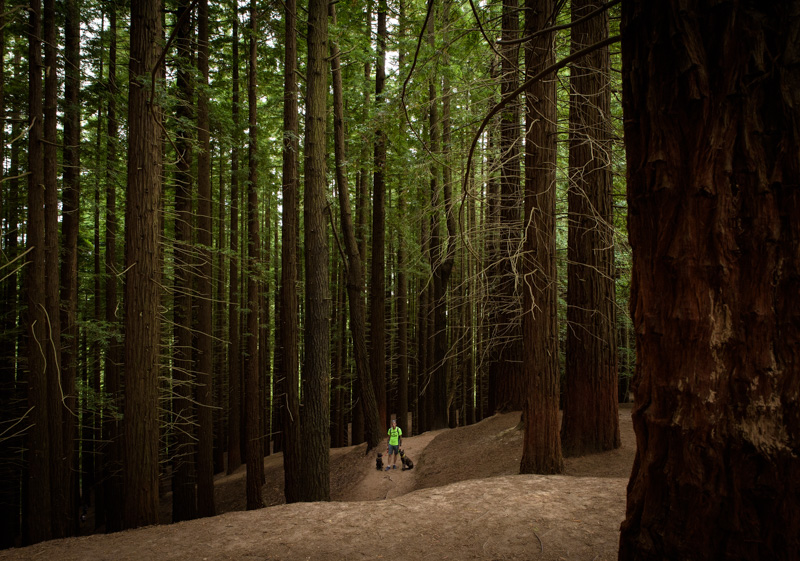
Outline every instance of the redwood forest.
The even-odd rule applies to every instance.
[[[397,532],[420,538],[407,555],[390,548],[384,558],[574,559],[552,545],[599,560],[793,560],[800,553],[800,0],[30,0],[25,4],[0,2],[0,558],[190,559],[199,557],[144,553],[152,528],[185,521],[195,543],[234,523],[230,512],[262,517],[264,540],[280,534],[272,507],[362,501],[417,511]],[[365,515],[336,525],[334,511],[284,510],[277,516],[292,530],[275,550],[203,550],[207,559],[381,558],[393,535]],[[480,546],[463,520],[447,531],[425,521],[499,509],[509,508],[496,527],[476,516]],[[386,433],[394,419],[416,467],[392,471]],[[72,553],[65,538],[132,535],[131,543],[91,541],[96,553]],[[584,515],[570,506],[577,494],[605,529],[567,533]],[[547,497],[564,519],[549,523],[528,511]],[[423,492],[469,500],[455,515]],[[621,466],[605,484],[600,466],[614,459]],[[348,542],[353,525],[372,541]],[[454,530],[463,543],[438,542]],[[299,538],[302,527],[327,539]],[[312,526],[319,518],[337,529]]]

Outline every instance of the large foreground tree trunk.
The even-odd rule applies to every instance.
[[[628,163],[629,234],[634,256],[631,303],[639,361],[634,381],[637,454],[628,490],[627,514],[621,532],[620,559],[796,559],[800,548],[800,299],[800,158],[800,51],[796,48],[800,27],[800,2],[747,3],[732,1],[710,4],[661,1],[623,3],[623,58],[625,137]]]

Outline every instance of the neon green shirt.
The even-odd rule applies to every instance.
[[[389,445],[395,446],[399,444],[399,439],[402,435],[402,430],[398,427],[390,427],[387,432],[389,439]]]

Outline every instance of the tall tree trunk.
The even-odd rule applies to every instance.
[[[62,420],[64,412],[62,402],[62,380],[60,302],[60,270],[59,222],[58,218],[59,204],[57,173],[58,158],[57,113],[58,77],[57,45],[58,41],[55,18],[55,0],[45,0],[43,11],[43,34],[45,61],[44,106],[44,143],[43,156],[45,199],[45,297],[46,319],[44,347],[48,369],[47,381],[48,405],[48,420],[50,427],[51,496],[53,509],[51,515],[54,537],[66,537],[69,532],[68,492],[67,485],[69,472],[63,458],[67,445],[62,438]]]
[[[334,106],[334,136],[336,176],[341,222],[341,228],[347,256],[347,286],[350,314],[350,325],[352,333],[354,358],[356,369],[356,382],[357,394],[362,405],[365,418],[364,427],[368,450],[375,449],[384,437],[382,424],[369,370],[369,360],[366,341],[366,313],[363,296],[364,278],[364,270],[353,223],[347,184],[344,118],[343,88],[338,45],[331,40],[331,62],[333,82]],[[335,4],[330,4],[329,9],[331,24],[336,25]]]
[[[0,232],[3,250],[0,265],[3,269],[5,279],[0,282],[0,298],[3,304],[0,313],[0,422],[6,427],[21,415],[17,393],[18,389],[16,375],[18,327],[17,320],[19,307],[18,294],[18,275],[12,262],[18,255],[18,209],[20,201],[19,177],[19,142],[11,146],[9,177],[3,177],[4,183],[0,187],[2,205],[0,217],[5,219],[5,227]],[[7,436],[0,444],[0,549],[12,547],[20,532],[20,471],[19,453],[24,447],[19,436]],[[4,83],[0,87],[0,119],[5,122],[5,101],[11,101],[12,138],[18,138],[21,130],[17,96],[5,96]],[[4,76],[5,38],[5,17],[0,16],[0,76]],[[4,130],[0,130],[0,158],[6,159]],[[19,79],[20,53],[17,47],[15,54],[14,72]],[[5,13],[5,1],[0,0],[0,14]]]
[[[497,232],[498,236],[496,254],[492,255],[490,298],[490,322],[493,333],[490,340],[491,350],[488,364],[489,386],[489,414],[517,410],[523,407],[527,378],[522,370],[521,304],[516,272],[523,225],[520,214],[521,205],[521,189],[520,146],[521,142],[520,103],[515,100],[508,104],[500,116],[499,162],[500,170],[499,192],[496,203]],[[500,65],[500,88],[502,98],[517,89],[519,82],[519,45],[514,43],[502,45]],[[519,0],[504,0],[503,5],[502,34],[505,41],[512,41],[519,38]]]
[[[158,466],[159,422],[158,415],[160,319],[159,314],[161,273],[159,240],[161,235],[162,149],[160,128],[161,110],[146,78],[144,83],[139,81],[153,73],[159,78],[163,68],[156,68],[162,32],[160,0],[143,0],[131,3],[131,53],[129,65],[129,113],[128,182],[125,219],[125,294],[124,315],[126,387],[125,396],[125,525],[129,528],[158,523]]]
[[[218,176],[219,195],[217,201],[217,234],[215,242],[216,251],[215,260],[215,304],[213,314],[214,320],[212,329],[214,334],[213,351],[214,421],[214,434],[215,440],[213,454],[214,474],[225,472],[225,453],[227,449],[226,414],[227,367],[225,337],[228,308],[226,301],[227,280],[226,275],[224,250],[227,241],[225,237],[226,227],[226,192],[224,176],[227,170],[224,164],[224,157],[226,153],[224,145],[219,144]]]
[[[283,139],[283,178],[282,182],[283,200],[281,262],[282,260],[281,281],[280,340],[281,383],[278,395],[281,400],[281,419],[284,454],[284,491],[287,504],[301,500],[300,474],[301,464],[300,407],[298,387],[299,383],[299,342],[298,295],[297,290],[298,276],[299,188],[299,130],[297,77],[297,10],[296,0],[286,0],[285,17]]]
[[[370,285],[370,367],[379,413],[379,422],[382,430],[388,426],[386,384],[386,376],[385,291],[385,198],[386,137],[380,122],[375,133],[374,146],[372,237],[372,246]],[[376,56],[375,101],[376,111],[379,115],[384,104],[383,93],[385,82],[385,62],[387,31],[386,26],[386,0],[379,0],[377,16],[377,49]]]
[[[310,0],[308,10],[308,49],[305,147],[304,231],[305,235],[306,289],[305,359],[303,367],[304,409],[302,420],[302,432],[304,447],[302,477],[302,499],[306,501],[330,501],[329,444],[330,334],[329,257],[327,224],[326,171],[326,106],[328,86],[328,6],[326,0]]]
[[[84,429],[82,451],[85,461],[82,473],[82,507],[94,506],[95,519],[94,530],[98,527],[104,519],[106,514],[103,487],[99,482],[103,481],[103,465],[105,450],[102,444],[102,410],[99,404],[89,404],[90,389],[99,395],[101,390],[102,356],[102,340],[96,337],[88,349],[89,354],[88,361],[90,366],[85,379],[85,388],[83,400]],[[102,284],[103,278],[100,216],[102,207],[100,173],[96,173],[94,179],[93,238],[93,319],[99,324],[104,321]],[[100,154],[103,138],[103,116],[104,106],[103,99],[98,99],[95,151]],[[97,69],[102,69],[104,64],[104,46],[102,42]],[[105,35],[105,13],[101,14],[101,30]],[[103,71],[98,72],[99,83],[103,82]],[[99,158],[96,163],[98,171],[100,166]]]
[[[248,83],[249,142],[248,146],[249,168],[247,192],[248,196],[247,211],[248,222],[247,303],[248,308],[245,365],[245,429],[247,456],[247,509],[251,510],[264,507],[261,494],[263,462],[262,444],[260,428],[260,402],[258,360],[259,302],[258,295],[259,287],[257,266],[260,256],[257,183],[258,175],[257,81],[257,43],[258,23],[256,5],[256,0],[250,0],[250,22]]]
[[[25,351],[20,344],[18,322],[20,306],[18,285],[19,277],[13,265],[6,265],[13,270],[4,269],[6,279],[0,282],[0,294],[3,310],[0,314],[0,382],[0,420],[5,426],[24,415],[24,400],[20,400],[16,372],[17,359],[22,357]],[[18,436],[9,436],[0,443],[0,503],[4,506],[0,511],[0,549],[12,547],[20,533],[20,493],[22,472],[19,452],[24,449],[23,439]],[[7,226],[2,231],[3,255],[1,263],[5,265],[16,259],[19,252],[18,235],[19,210],[21,198],[19,159],[20,143],[16,142],[11,146],[10,163],[7,180],[4,184],[8,187],[3,202],[2,215]],[[11,100],[11,138],[18,138],[22,130],[18,96],[8,96]],[[14,53],[14,71],[16,79],[21,77],[20,48]],[[0,56],[3,55],[4,40],[0,37]],[[0,26],[4,23],[0,17]],[[25,378],[19,376],[20,382]]]
[[[429,377],[430,356],[428,352],[428,343],[430,335],[428,320],[430,313],[430,298],[431,288],[426,281],[420,292],[417,309],[417,367],[416,418],[417,434],[429,429],[427,417],[425,413],[425,402],[427,398],[426,388]],[[420,226],[420,236],[421,256],[423,261],[430,261],[430,222],[422,219]]]
[[[29,75],[28,106],[29,110],[28,157],[28,214],[26,239],[28,252],[24,284],[27,300],[27,315],[25,323],[28,363],[27,381],[28,395],[28,407],[31,411],[31,427],[26,444],[28,477],[25,489],[27,493],[23,510],[26,514],[23,526],[23,543],[30,544],[52,539],[53,532],[50,516],[52,511],[50,453],[50,430],[48,422],[47,377],[47,360],[43,350],[46,343],[45,282],[45,200],[43,159],[43,127],[41,21],[41,0],[31,0],[29,8],[30,31],[28,53]]]
[[[497,176],[491,171],[498,167],[497,146],[498,127],[493,122],[486,132],[486,146],[485,169],[483,175],[487,177],[485,188],[485,196],[486,204],[481,207],[481,223],[484,234],[482,268],[489,269],[498,261],[500,253],[500,237],[499,233],[500,219],[500,186]],[[492,389],[495,385],[490,361],[486,360],[480,368],[479,394],[477,418],[479,420],[494,414],[496,397]],[[483,356],[492,352],[494,342],[497,337],[495,330],[497,326],[495,316],[497,307],[485,304],[481,308],[480,329],[480,343],[481,351],[478,356]],[[497,56],[490,62],[489,75],[494,81],[498,79],[499,64]],[[484,297],[487,301],[493,292],[492,285],[484,286]],[[497,102],[493,93],[487,100],[490,111]]]
[[[197,499],[198,515],[202,517],[215,515],[214,494],[212,387],[213,348],[212,331],[212,204],[212,182],[208,88],[209,71],[208,0],[200,0],[198,6],[198,69],[201,82],[198,94],[198,193],[197,232],[199,271],[197,282],[198,301],[197,362],[198,443],[197,454]]]
[[[439,248],[434,270],[435,307],[434,311],[435,333],[435,362],[437,371],[434,375],[434,394],[436,398],[436,420],[433,428],[442,428],[448,425],[449,375],[454,363],[448,358],[450,335],[447,321],[448,307],[447,295],[450,278],[455,265],[457,226],[453,211],[452,176],[450,165],[451,136],[451,113],[450,109],[452,93],[449,76],[445,74],[442,79],[442,160],[445,164],[442,168],[442,190],[444,218],[447,234],[445,240],[439,239]],[[442,22],[445,43],[449,42],[452,5],[451,0],[444,0]],[[449,56],[446,49],[443,54],[443,63],[446,67],[449,63]]]
[[[466,287],[467,293],[465,305],[465,345],[467,349],[467,355],[465,367],[468,379],[466,389],[467,393],[465,414],[467,424],[477,423],[475,402],[480,396],[478,379],[475,366],[478,353],[474,318],[478,291],[478,259],[471,258],[472,253],[462,244],[462,252],[463,258],[466,262]],[[476,202],[477,197],[475,179],[475,171],[474,166],[469,179],[469,191],[476,195],[468,194],[466,217],[467,223],[466,231],[476,239],[479,231],[476,219]],[[474,247],[479,247],[477,243],[471,242]]]
[[[105,320],[109,326],[114,326],[113,333],[119,333],[119,321],[117,316],[118,296],[118,284],[117,237],[118,229],[116,196],[119,177],[117,154],[118,149],[117,92],[116,74],[117,56],[117,18],[116,3],[109,4],[109,31],[110,35],[109,56],[107,143],[106,147],[105,238]],[[117,415],[105,413],[102,431],[104,438],[108,444],[104,455],[105,466],[104,493],[105,526],[107,533],[123,529],[123,510],[124,502],[122,485],[123,447],[121,425]],[[104,388],[110,399],[111,405],[120,413],[123,407],[121,378],[119,366],[122,350],[117,338],[111,338],[108,343],[104,364]]]
[[[227,473],[231,474],[242,465],[241,447],[242,401],[242,385],[239,312],[239,270],[238,266],[239,244],[239,206],[240,202],[239,183],[239,158],[241,143],[240,118],[239,55],[239,35],[238,2],[233,1],[232,6],[232,117],[233,125],[231,165],[230,251],[229,312],[229,323],[228,372],[229,380]]]
[[[411,431],[408,424],[409,396],[408,387],[409,383],[408,376],[409,371],[408,358],[409,341],[408,336],[409,315],[408,300],[408,248],[405,237],[406,231],[402,226],[398,231],[397,262],[397,307],[396,311],[398,327],[398,405],[397,409],[398,425],[404,435],[411,436]],[[399,0],[399,17],[398,40],[401,47],[398,54],[398,65],[401,73],[405,70],[406,51],[402,46],[408,24],[406,12],[406,0]],[[398,188],[397,201],[397,208],[398,216],[403,217],[406,212],[406,193],[402,186]],[[400,117],[399,135],[402,139],[406,134],[404,117]]]
[[[523,411],[525,427],[520,473],[561,473],[564,468],[559,435],[559,391],[555,232],[556,96],[554,79],[536,81],[526,92],[525,197],[525,235],[522,274],[526,280],[523,290],[523,368],[529,378]],[[554,62],[554,32],[548,32],[525,45],[526,74],[530,77]],[[552,24],[549,19],[554,10],[554,0],[526,0],[525,34],[529,35]]]
[[[331,447],[343,447],[347,446],[345,426],[345,413],[348,390],[348,380],[345,376],[347,337],[346,321],[343,320],[347,304],[346,287],[346,263],[337,260],[335,283],[336,294],[332,314],[332,332],[333,344],[331,365],[332,371],[331,421]]]
[[[447,387],[447,360],[446,290],[453,265],[453,248],[449,240],[442,240],[441,232],[440,188],[450,231],[450,205],[449,196],[450,186],[445,187],[440,181],[442,172],[435,161],[431,168],[430,191],[432,211],[430,237],[430,263],[433,277],[432,304],[432,332],[429,338],[432,343],[430,384],[427,392],[428,428],[434,430],[448,427]],[[438,78],[434,77],[429,80],[429,141],[431,153],[438,156],[441,148],[440,123],[436,85]],[[435,48],[435,34],[434,17],[428,20],[427,41],[431,48]]]
[[[568,193],[569,215],[567,272],[568,278],[567,309],[566,378],[561,436],[564,455],[579,455],[613,449],[620,446],[617,387],[616,310],[610,132],[608,122],[610,111],[609,73],[610,67],[608,47],[604,47],[575,62],[570,69],[570,97],[569,180]],[[571,31],[571,53],[608,38],[608,12],[602,12],[586,22],[576,24]],[[603,4],[597,0],[572,0],[572,20],[576,21]]]
[[[80,16],[77,0],[67,0],[65,7],[65,85],[63,178],[64,186],[62,210],[63,259],[61,265],[61,301],[63,305],[61,312],[61,324],[64,330],[62,349],[62,438],[64,445],[63,463],[66,469],[64,480],[66,495],[66,513],[69,534],[76,534],[78,529],[77,508],[73,501],[78,487],[74,469],[76,458],[75,454],[77,401],[76,388],[78,345],[77,311],[78,289],[77,243],[80,218],[80,142],[81,134],[79,93],[80,89]]]
[[[628,177],[629,230],[633,256],[631,311],[635,325],[638,362],[634,381],[637,451],[628,491],[626,518],[621,529],[619,559],[795,559],[800,549],[800,458],[797,453],[800,436],[800,303],[797,298],[800,283],[800,159],[800,88],[797,41],[800,30],[799,2],[692,4],[663,0],[649,3],[623,2],[622,27],[623,100]]]
[[[361,166],[358,172],[356,181],[355,222],[355,232],[358,243],[361,262],[365,265],[367,258],[367,225],[370,205],[369,200],[370,185],[368,172],[366,166],[369,159],[369,152],[370,144],[365,136],[362,143],[359,161]],[[371,71],[371,65],[369,54],[372,43],[372,16],[374,4],[373,0],[367,0],[364,12],[364,43],[367,47],[364,53],[364,77],[362,93],[362,122],[368,122],[371,103],[371,89],[370,85]],[[366,437],[365,416],[362,402],[356,398],[354,402],[352,429],[352,444],[359,444],[365,441]],[[357,386],[359,382],[356,377],[355,384],[355,393],[360,396],[360,391]]]
[[[192,246],[194,215],[193,206],[192,148],[194,143],[193,110],[193,71],[191,63],[193,33],[191,22],[190,0],[181,0],[177,13],[176,49],[177,53],[177,86],[178,106],[176,111],[178,120],[175,142],[177,162],[175,180],[173,313],[174,317],[173,338],[172,399],[175,446],[171,451],[172,459],[172,518],[174,522],[197,518],[197,492],[195,476],[196,430],[194,401],[192,392],[194,367],[192,359],[193,338],[192,331],[192,319],[194,270],[195,254]]]

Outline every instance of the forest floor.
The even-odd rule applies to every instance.
[[[621,449],[567,460],[564,476],[517,475],[521,457],[522,433],[518,428],[520,413],[497,415],[472,426],[425,433],[403,439],[403,447],[416,466],[411,470],[376,471],[376,450],[365,455],[366,445],[331,450],[331,502],[283,504],[282,454],[266,457],[264,499],[269,508],[245,512],[245,467],[230,475],[221,475],[214,481],[218,516],[175,524],[154,526],[107,535],[94,535],[47,542],[25,548],[0,551],[0,559],[90,561],[343,560],[372,559],[401,560],[477,560],[596,561],[616,559],[620,524],[624,517],[626,487],[636,449],[628,405],[620,407]],[[170,498],[167,494],[162,503],[162,520],[169,520]]]

